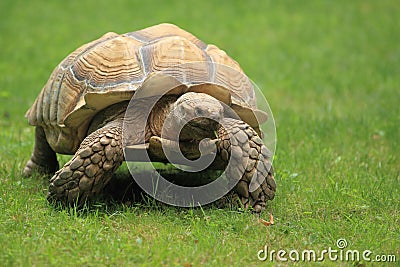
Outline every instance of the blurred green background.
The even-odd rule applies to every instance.
[[[0,209],[5,210],[1,216],[0,246],[6,265],[40,265],[51,259],[52,264],[89,265],[95,262],[107,265],[125,264],[178,266],[217,265],[258,265],[256,253],[266,242],[273,248],[328,248],[341,236],[350,241],[351,248],[396,254],[398,259],[400,239],[399,191],[400,89],[400,5],[398,1],[383,0],[379,1],[195,1],[36,1],[2,0],[0,4]],[[273,111],[277,127],[277,149],[274,161],[278,191],[268,210],[274,212],[276,225],[266,230],[256,225],[248,214],[233,215],[212,209],[183,211],[172,209],[162,212],[142,207],[120,211],[123,219],[112,218],[106,209],[84,218],[78,218],[55,212],[45,202],[47,184],[39,179],[27,180],[21,178],[21,171],[31,152],[33,144],[33,128],[28,126],[24,116],[57,64],[79,46],[97,38],[110,30],[121,34],[163,22],[173,23],[192,33],[205,42],[215,44],[240,63],[247,75],[261,88]],[[91,236],[92,231],[99,231],[101,237],[110,243],[117,242],[120,250]],[[94,244],[90,245],[72,239],[77,230]],[[182,234],[188,226],[197,236],[196,242]],[[131,247],[137,235],[144,242],[141,247]],[[67,255],[59,258],[53,247],[60,247]],[[87,252],[74,252],[76,247],[86,247]]]

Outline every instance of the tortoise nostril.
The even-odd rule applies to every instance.
[[[218,121],[220,120],[220,114],[218,112],[214,111],[210,113],[210,117],[209,118],[213,120]]]

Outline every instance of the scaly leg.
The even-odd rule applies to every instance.
[[[58,161],[55,153],[47,142],[44,130],[40,125],[35,128],[35,143],[33,152],[29,161],[27,162],[23,171],[23,175],[26,177],[30,177],[33,173],[37,172],[43,174],[53,174],[59,167]]]
[[[249,203],[253,207],[254,211],[258,213],[265,209],[267,200],[273,200],[276,189],[276,185],[273,174],[273,169],[271,161],[271,154],[258,135],[249,125],[242,121],[226,118],[223,122],[224,127],[219,127],[218,132],[218,136],[221,141],[218,146],[218,151],[222,159],[228,162],[230,161],[231,167],[227,169],[227,176],[233,179],[237,179],[241,177],[233,190],[240,198],[245,208],[249,207]]]
[[[122,120],[116,120],[95,131],[86,137],[81,144],[78,150],[71,160],[65,164],[63,168],[58,171],[51,179],[47,199],[51,202],[56,201],[60,201],[61,203],[81,206],[84,202],[101,191],[111,178],[113,174],[123,161],[124,157],[122,145]]]

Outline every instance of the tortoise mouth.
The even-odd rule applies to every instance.
[[[205,117],[196,117],[188,122],[189,125],[193,127],[197,127],[202,129],[204,130],[208,130],[208,132],[211,128],[213,129],[217,127],[219,123],[216,120]]]
[[[193,140],[197,140],[199,141],[205,138],[211,138],[211,139],[215,138],[215,131],[216,131],[219,124],[217,121],[207,118],[199,117],[189,121],[182,129],[181,133],[180,134],[181,139],[186,140],[190,139]]]
[[[219,124],[220,123],[212,119],[208,118],[198,117],[200,118],[196,118],[188,122],[188,126],[189,125],[194,128],[198,128],[206,132],[210,132],[210,131],[214,132],[217,128]]]

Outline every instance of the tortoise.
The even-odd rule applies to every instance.
[[[276,189],[270,152],[261,139],[260,121],[265,121],[267,117],[257,106],[253,86],[237,62],[216,46],[204,43],[190,33],[172,24],[165,23],[121,35],[111,32],[94,41],[81,46],[69,55],[57,66],[32,106],[26,114],[29,124],[35,127],[35,142],[32,154],[22,173],[28,177],[36,172],[51,175],[47,198],[51,202],[70,204],[83,203],[99,194],[112,178],[113,174],[125,159],[124,149],[129,146],[144,144],[153,161],[168,161],[158,145],[168,134],[161,136],[165,121],[172,116],[170,127],[175,128],[177,123],[186,123],[179,134],[177,141],[184,154],[190,159],[198,158],[198,147],[202,140],[212,141],[216,148],[216,156],[221,164],[213,164],[215,168],[225,168],[229,160],[235,160],[232,169],[237,179],[232,192],[238,196],[245,207],[253,207],[257,213],[265,209],[267,200],[273,200]],[[144,124],[144,128],[131,132],[123,138],[124,123],[127,119],[133,124]],[[137,114],[148,107],[145,100],[158,96],[157,100],[146,119]],[[56,153],[74,155],[60,170]],[[141,97],[132,105],[131,100],[141,92]],[[250,188],[251,179],[256,176],[257,183]],[[129,106],[133,106],[133,111],[127,112]],[[173,88],[166,92],[162,88]]]

